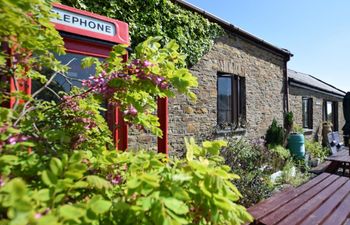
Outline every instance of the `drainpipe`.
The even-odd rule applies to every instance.
[[[283,71],[284,79],[284,87],[285,85],[284,92],[284,113],[290,112],[289,111],[289,90],[288,79],[288,75],[287,62],[289,61],[290,57],[288,57],[288,58],[284,60],[284,67]]]

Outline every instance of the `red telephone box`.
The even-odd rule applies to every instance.
[[[97,57],[102,59],[108,57],[109,53],[114,45],[119,44],[125,44],[129,45],[129,41],[128,24],[124,22],[109,18],[99,15],[60,4],[53,3],[53,12],[57,13],[58,17],[51,20],[63,38],[67,54],[57,57],[63,64],[70,62],[68,76],[79,79],[87,79],[90,75],[94,73],[93,69],[81,69],[80,64],[82,59],[87,56]],[[115,107],[108,105],[106,119],[113,133],[113,137],[118,149],[123,150],[127,150],[127,126],[122,117],[122,113]],[[164,99],[158,99],[158,115],[160,119],[161,127],[163,134],[163,138],[158,138],[158,151],[164,153],[168,154],[167,135],[168,118],[167,107],[168,101],[165,97]],[[69,91],[69,85],[62,80],[56,80],[64,91]],[[30,79],[22,90],[29,94],[31,91],[31,82]],[[76,81],[73,85],[79,86],[82,84]],[[127,54],[124,59],[127,60]]]
[[[53,11],[58,14],[58,18],[52,19],[56,29],[58,30],[63,38],[67,54],[63,56],[58,56],[58,59],[65,63],[66,63],[73,59],[69,66],[71,68],[67,74],[71,77],[75,77],[79,79],[87,79],[95,71],[87,70],[81,70],[80,63],[81,59],[87,56],[97,57],[102,59],[108,57],[112,47],[116,44],[125,44],[129,45],[128,23],[123,22],[85,11],[77,9],[60,4],[53,4]],[[118,109],[108,104],[106,118],[113,133],[113,137],[118,149],[123,150],[127,149],[127,127]],[[128,59],[126,55],[124,59]],[[64,83],[62,85],[64,88]]]

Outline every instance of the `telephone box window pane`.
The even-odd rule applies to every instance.
[[[62,91],[67,92],[71,90],[73,86],[82,87],[81,81],[88,78],[90,76],[95,74],[95,67],[85,68],[81,68],[81,60],[88,56],[79,54],[67,53],[67,54],[55,57],[64,65],[68,64],[69,69],[67,73],[63,75],[68,76],[68,79],[62,75],[58,74],[56,76],[49,86],[53,91],[57,93]],[[60,100],[49,90],[43,90],[37,97],[37,98],[49,101],[53,100],[56,101]],[[43,85],[37,81],[33,81],[33,86],[32,91],[33,93],[39,89]],[[50,77],[53,75],[54,71],[44,71],[43,73]]]
[[[80,80],[88,79],[88,77],[95,74],[95,68],[93,67],[86,68],[82,69],[81,66],[82,59],[86,58],[88,56],[78,54],[68,53],[65,55],[57,56],[56,58],[61,61],[64,65],[68,63],[68,67],[70,68],[68,71],[67,76],[73,79],[71,81],[73,86],[81,87],[81,81],[77,81]],[[58,75],[56,78],[56,82],[60,85],[65,92],[69,92],[71,90],[71,86],[63,76]]]

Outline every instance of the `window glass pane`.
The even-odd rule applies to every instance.
[[[327,109],[326,110],[327,114],[326,117],[327,121],[329,121],[333,122],[333,109],[332,102],[328,101],[327,102],[327,106],[326,104]]]
[[[88,79],[88,77],[95,74],[95,68],[93,67],[82,69],[81,66],[81,62],[83,58],[88,56],[78,54],[69,53],[60,56],[56,56],[57,59],[61,61],[64,65],[68,64],[69,69],[66,75],[70,78],[69,81],[63,75],[57,74],[55,78],[49,86],[51,89],[57,93],[61,91],[69,92],[73,86],[81,87],[81,80]],[[48,101],[54,100],[58,100],[52,92],[45,90],[37,97]],[[43,85],[37,81],[34,81],[32,90],[34,92],[40,88]],[[50,76],[54,73],[51,71],[43,71],[48,75],[46,76]]]
[[[302,101],[302,112],[303,126],[304,128],[308,128],[309,127],[308,120],[309,122],[308,104],[308,100],[307,98],[303,98]]]
[[[226,123],[224,122],[231,123],[232,121],[232,86],[231,77],[219,76],[218,79],[218,123]]]

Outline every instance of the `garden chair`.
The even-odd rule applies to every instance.
[[[330,149],[332,155],[334,155],[343,150],[345,150],[347,149],[341,141],[340,143],[340,137],[339,132],[331,132],[327,134],[328,140],[328,145]],[[341,167],[343,175],[345,175],[346,169],[350,167],[349,163],[342,163]],[[349,172],[350,174],[350,171]]]

